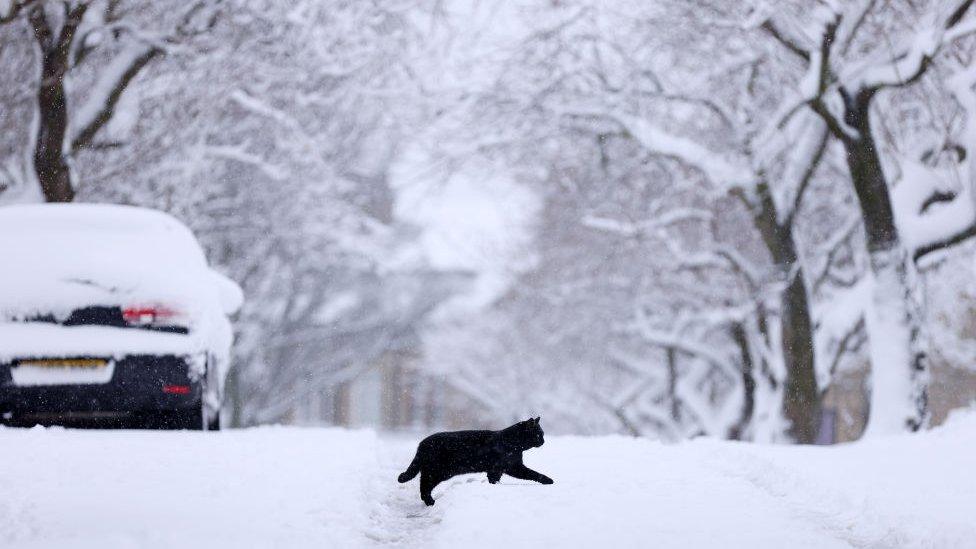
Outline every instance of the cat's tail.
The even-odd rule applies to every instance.
[[[407,470],[402,473],[398,476],[398,481],[401,483],[405,483],[411,480],[419,474],[421,470],[419,451],[407,469]]]

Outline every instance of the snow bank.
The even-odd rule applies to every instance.
[[[435,497],[444,510],[443,529],[435,539],[437,547],[570,547],[593,546],[616,547],[796,547],[824,548],[848,546],[824,531],[820,524],[796,515],[774,495],[741,475],[731,459],[739,460],[740,449],[726,444],[700,443],[675,446],[630,439],[603,439],[599,445],[584,438],[553,438],[537,454],[528,456],[527,465],[556,479],[550,488],[505,478],[499,489],[486,489],[481,482],[457,485]],[[727,463],[722,454],[734,455]]]
[[[417,480],[401,485],[394,478],[409,463],[418,437],[380,440],[370,433],[323,429],[264,428],[216,433],[102,432],[0,429],[0,548],[66,547],[441,547],[445,548],[628,547],[685,548],[710,547],[789,548],[872,547],[971,547],[976,536],[976,523],[972,519],[972,497],[976,492],[976,413],[954,419],[941,429],[915,436],[903,435],[836,447],[768,446],[705,440],[672,445],[623,437],[548,437],[545,447],[526,453],[526,464],[555,478],[555,485],[545,486],[505,477],[493,487],[482,474],[456,478],[435,488],[436,506],[428,508],[419,500]]]
[[[375,436],[367,432],[270,428],[214,433],[160,432],[97,432],[33,429],[0,429],[0,548],[143,548],[206,547],[210,549],[252,547],[359,547],[368,521],[367,482],[375,470]]]
[[[551,437],[543,448],[526,453],[526,464],[555,478],[555,485],[543,486],[504,477],[501,485],[489,486],[484,478],[460,479],[434,490],[440,522],[431,544],[438,547],[669,547],[818,548],[841,547],[971,547],[976,536],[972,497],[976,492],[976,415],[971,415],[936,431],[915,436],[884,438],[838,447],[784,447],[701,440],[675,445],[623,438],[600,439]]]

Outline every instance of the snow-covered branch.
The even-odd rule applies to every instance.
[[[252,95],[241,89],[236,89],[230,95],[230,99],[245,109],[261,116],[266,117],[280,124],[289,130],[300,134],[304,134],[301,125],[295,117],[283,111]]]
[[[908,39],[906,44],[896,49],[890,60],[881,63],[864,66],[852,66],[845,74],[842,80],[844,85],[854,90],[877,90],[882,88],[903,86],[912,84],[924,75],[935,56],[947,45],[963,37],[976,32],[976,21],[970,20],[964,23],[963,19],[975,0],[960,0],[947,16],[941,17],[931,17]]]
[[[788,201],[788,208],[783,208],[784,211],[779,213],[782,225],[791,226],[794,222],[802,204],[803,198],[813,179],[825,155],[829,141],[829,134],[822,125],[819,125],[814,135],[807,138],[797,154],[799,158],[791,160],[790,167],[797,166],[802,167],[802,173],[798,176],[792,199]]]
[[[662,331],[654,328],[645,313],[638,308],[634,321],[634,325],[644,342],[663,348],[671,348],[683,353],[703,360],[718,369],[726,369],[731,362],[727,357],[717,354],[708,346],[700,342],[691,340],[678,333]]]
[[[749,288],[754,291],[761,287],[761,277],[759,269],[735,247],[719,243],[713,245],[702,250],[692,251],[685,250],[674,239],[663,241],[675,259],[677,268],[686,270],[709,269],[730,270],[740,276]]]
[[[609,116],[618,122],[646,149],[677,160],[702,172],[716,185],[727,186],[747,185],[755,180],[755,175],[748,169],[722,157],[722,154],[711,150],[692,139],[676,135],[661,128],[640,117],[618,112]]]
[[[290,172],[288,168],[276,165],[270,162],[258,155],[247,151],[246,144],[229,146],[209,145],[204,146],[203,151],[206,156],[219,159],[232,161],[250,165],[258,169],[262,173],[274,181],[283,181],[288,177]]]
[[[613,109],[556,109],[556,115],[572,117],[586,117],[611,121],[617,124],[648,151],[662,156],[672,158],[691,168],[698,170],[716,185],[729,187],[749,184],[755,180],[754,174],[747,168],[724,158],[722,154],[711,150],[692,139],[675,134],[655,125],[641,117]]]
[[[857,132],[851,128],[839,117],[835,115],[825,97],[834,79],[834,72],[831,67],[833,47],[835,43],[838,29],[842,20],[841,15],[837,13],[834,19],[825,23],[822,33],[820,46],[818,50],[811,52],[811,61],[807,69],[807,73],[801,82],[801,91],[807,99],[809,106],[823,119],[831,133],[837,138],[843,141],[857,137]]]
[[[827,282],[831,281],[842,287],[848,287],[856,283],[858,279],[840,281],[833,273],[834,265],[845,246],[849,246],[850,241],[864,225],[860,216],[852,216],[847,222],[842,224],[840,229],[835,232],[818,250],[816,255],[824,257],[822,267],[816,271],[812,279],[812,292],[818,295]]]
[[[863,316],[833,345],[834,349],[833,356],[826,371],[825,379],[829,381],[834,378],[845,356],[856,353],[862,349],[867,340],[867,335],[865,331],[865,322]],[[828,385],[828,383],[821,383],[822,393]]]
[[[804,61],[809,63],[811,59],[810,52],[801,47],[797,41],[791,37],[789,37],[774,23],[772,19],[766,19],[759,27],[768,34],[791,53]]]
[[[845,14],[843,18],[837,34],[837,48],[841,55],[846,55],[858,35],[859,31],[867,20],[869,15],[874,8],[878,0],[860,0],[858,4],[853,5]]]
[[[901,166],[902,176],[892,194],[899,227],[913,256],[917,260],[930,253],[956,244],[976,234],[976,213],[972,196],[972,183],[965,180],[966,170],[961,174],[951,167],[942,169],[932,168],[921,163],[905,160]]]
[[[969,152],[963,162],[948,169],[937,170],[919,163],[907,162],[903,166],[903,180],[895,191],[894,198],[900,222],[912,243],[913,255],[916,261],[933,252],[947,248],[976,236],[976,200],[972,178],[976,164],[972,151],[976,143],[976,72],[964,68],[946,82],[954,98],[961,105],[964,115],[965,148]]]
[[[112,118],[119,101],[128,85],[151,60],[163,52],[158,48],[138,42],[130,45],[120,53],[102,70],[96,83],[88,95],[87,101],[79,107],[71,121],[71,126],[76,129],[72,132],[71,149],[74,152],[91,146],[96,135]]]
[[[0,2],[0,24],[10,23],[16,19],[22,13],[24,9],[40,0],[5,0],[4,2]]]
[[[596,230],[609,233],[628,238],[649,234],[658,230],[684,222],[691,221],[707,222],[712,220],[713,216],[711,212],[695,208],[675,208],[664,212],[658,217],[644,221],[635,222],[629,221],[623,221],[607,217],[590,214],[584,216],[581,222],[583,226]]]

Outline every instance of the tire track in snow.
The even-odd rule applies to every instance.
[[[34,508],[32,504],[8,499],[7,501],[0,501],[0,546],[14,546],[19,542],[28,540],[39,535],[40,529],[33,517]],[[0,492],[5,498],[9,498],[13,492],[0,484]]]
[[[433,532],[441,522],[444,509],[436,507],[427,507],[420,499],[418,493],[418,479],[404,484],[398,483],[396,478],[411,460],[415,448],[413,444],[393,439],[380,438],[378,442],[376,472],[369,488],[369,493],[374,505],[370,512],[370,525],[364,535],[377,546],[388,547],[427,547]]]
[[[929,540],[921,540],[908,529],[897,526],[898,521],[884,518],[871,504],[868,497],[856,498],[838,491],[807,477],[799,471],[745,449],[737,451],[727,448],[719,460],[717,455],[712,465],[730,477],[742,479],[770,497],[778,501],[796,517],[813,524],[822,531],[856,549],[870,549],[894,547],[917,547],[942,546]]]

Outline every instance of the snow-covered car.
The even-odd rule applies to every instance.
[[[193,233],[177,220],[159,211],[127,206],[86,204],[43,204],[0,207],[0,414],[5,423],[24,424],[112,423],[192,429],[217,429],[233,334],[228,317],[240,307],[243,297],[237,284],[210,268]]]

